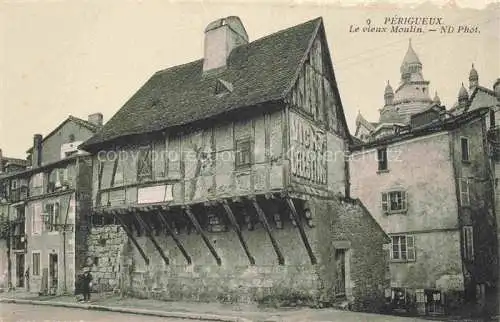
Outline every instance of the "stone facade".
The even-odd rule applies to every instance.
[[[309,199],[314,227],[305,229],[318,263],[312,264],[297,229],[289,220],[285,220],[281,229],[274,229],[274,235],[284,257],[284,265],[280,265],[265,229],[258,223],[252,229],[243,231],[250,252],[255,260],[255,265],[250,264],[234,231],[206,232],[221,259],[222,264],[218,265],[199,234],[182,230],[177,236],[193,260],[193,264],[188,264],[170,236],[162,231],[154,237],[171,262],[167,266],[147,235],[134,237],[149,258],[148,265],[120,228],[112,225],[93,228],[89,240],[89,258],[98,257],[98,264],[92,268],[98,290],[109,290],[119,288],[121,292],[143,298],[156,298],[168,300],[214,301],[223,302],[255,302],[276,305],[330,305],[336,301],[336,284],[338,280],[334,256],[336,249],[346,249],[345,294],[355,311],[379,311],[384,304],[384,292],[389,286],[387,252],[383,246],[390,241],[387,236],[357,200],[345,201],[338,199]]]
[[[94,227],[91,229],[87,239],[88,247],[87,258],[86,263],[91,264],[92,269],[93,281],[95,285],[95,289],[99,291],[109,291],[120,288],[120,273],[122,254],[126,249],[128,240],[126,234],[120,226],[116,225],[109,225],[100,227]]]
[[[484,283],[492,285],[496,282],[495,266],[497,267],[494,242],[495,228],[493,224],[491,175],[486,154],[484,113],[478,113],[474,119],[460,123],[448,130],[432,131],[425,135],[403,138],[393,137],[393,141],[381,142],[354,151],[351,156],[351,173],[352,195],[363,201],[375,219],[392,238],[411,238],[412,243],[405,246],[412,249],[413,256],[401,260],[398,254],[390,261],[391,283],[393,288],[404,289],[411,300],[415,298],[415,291],[421,289],[438,290],[446,295],[446,304],[451,307],[460,305],[461,301],[474,299],[476,286]],[[395,191],[403,193],[404,205],[398,211],[392,212],[385,209],[383,195]],[[385,169],[379,170],[378,152],[385,148],[387,152]],[[396,244],[392,249],[398,253],[400,246]]]

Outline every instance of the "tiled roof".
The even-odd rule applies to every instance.
[[[203,59],[157,72],[145,83],[103,127],[97,134],[82,144],[81,148],[85,149],[98,144],[131,135],[156,132],[202,120],[204,120],[239,109],[263,103],[281,100],[288,92],[295,80],[299,69],[314,37],[322,22],[321,17],[278,32],[236,48],[230,53],[227,69],[211,75],[203,75]],[[216,85],[219,79],[232,85],[232,90],[220,95],[215,95]]]

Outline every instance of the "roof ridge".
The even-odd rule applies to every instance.
[[[277,31],[267,35],[261,37],[240,46],[245,46],[263,41],[271,37],[273,37],[285,32],[293,29],[302,27],[304,25],[308,24],[317,20],[320,22],[324,19],[320,16],[297,25],[291,26]],[[198,62],[202,62],[204,59],[203,57],[196,60],[181,64],[172,66],[159,70],[158,71],[154,73],[154,75],[159,74],[163,72],[175,70],[177,68],[185,67],[187,65],[193,64]]]
[[[249,44],[265,40],[268,38],[272,37],[291,30],[296,29],[300,29],[298,28],[305,26],[303,25],[309,24],[316,21],[321,22],[323,20],[321,16],[316,18],[315,18],[302,23],[297,25],[292,26],[282,29],[270,34],[264,36],[253,41],[248,43]]]

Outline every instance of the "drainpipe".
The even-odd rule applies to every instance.
[[[64,285],[63,290],[66,295],[67,291],[67,275],[66,254],[66,230],[70,205],[72,198],[72,193],[68,199],[68,203],[66,211],[65,222],[63,228],[63,267],[64,267],[63,271]]]
[[[8,270],[7,283],[7,287],[10,291],[12,285],[11,272],[12,268],[11,259],[11,232],[10,211],[10,204],[8,204],[7,209],[7,219],[8,223],[7,238],[7,255],[8,261],[7,259]]]

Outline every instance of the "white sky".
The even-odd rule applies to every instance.
[[[443,103],[449,108],[454,104],[461,82],[468,84],[468,75],[472,62],[478,71],[481,85],[490,88],[500,74],[500,6],[492,4],[481,10],[463,8],[474,4],[485,7],[487,1],[455,1],[461,8],[450,4],[440,7],[433,6],[430,1],[420,6],[382,4],[361,6],[353,6],[326,4],[328,0],[261,1],[257,4],[244,4],[242,0],[217,4],[200,1],[188,3],[154,0],[147,1],[99,0],[75,1],[5,1],[0,4],[0,146],[5,156],[24,157],[35,133],[47,134],[70,114],[86,119],[88,114],[102,112],[106,122],[155,71],[198,59],[203,55],[203,31],[207,24],[220,17],[236,15],[242,19],[251,41],[279,30],[301,23],[319,16],[323,17],[339,89],[350,130],[354,133],[354,120],[359,109],[370,120],[377,121],[379,109],[383,103],[383,90],[388,79],[395,88],[400,80],[399,68],[411,36],[413,45],[423,64],[424,77],[431,82],[430,87],[432,94],[437,90]],[[373,24],[382,25],[385,18],[393,15],[443,17],[444,24],[461,25],[479,25],[480,34],[443,34],[349,33],[349,25],[354,24],[362,25],[370,18]]]

